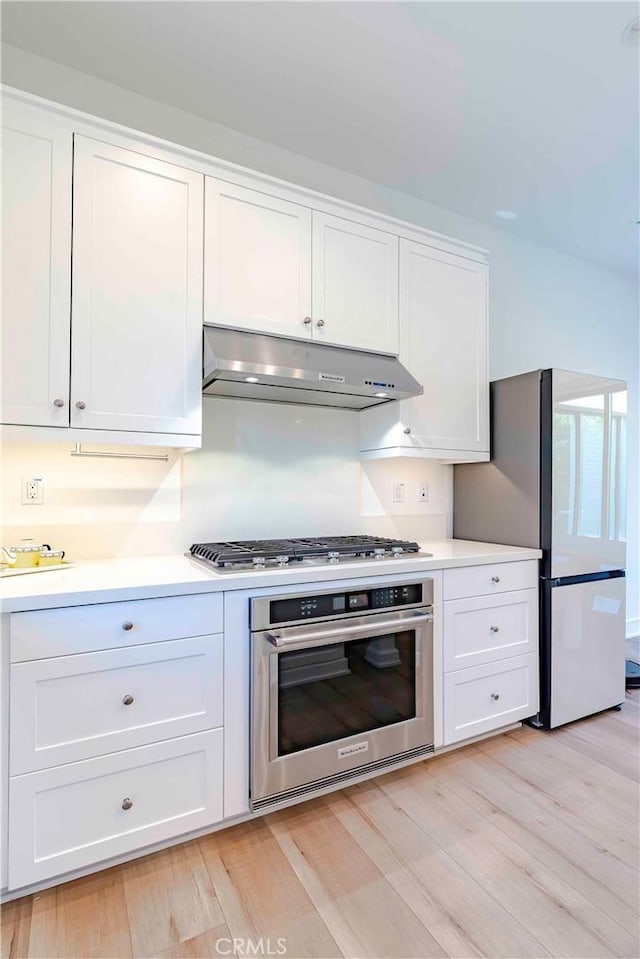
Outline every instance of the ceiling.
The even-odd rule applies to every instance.
[[[622,41],[623,28],[638,14],[637,3],[622,2],[192,2],[55,2],[3,2],[2,40],[171,105],[458,212],[629,274],[637,268],[640,205],[638,199],[639,108],[637,43]],[[517,220],[496,220],[495,210],[515,211]]]

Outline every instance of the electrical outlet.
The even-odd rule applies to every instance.
[[[42,478],[34,477],[23,477],[21,482],[22,492],[22,497],[21,499],[22,505],[43,505],[44,482]]]
[[[429,489],[428,484],[424,483],[418,486],[417,493],[417,502],[428,502],[429,498]]]
[[[393,482],[393,503],[401,503],[405,502],[405,484],[401,482]]]

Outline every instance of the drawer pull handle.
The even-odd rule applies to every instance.
[[[490,631],[493,633],[498,633],[499,631],[499,626],[495,625],[493,625],[490,627]]]
[[[121,808],[126,811],[127,811],[131,809],[133,805],[133,803],[131,799],[127,797],[122,801]]]
[[[125,706],[128,706],[134,703],[134,697],[129,694],[128,694],[123,697],[122,702]]]
[[[491,696],[492,699],[496,701],[500,699],[499,694],[495,693],[492,693]]]
[[[500,577],[498,576],[492,576],[491,578],[491,582],[496,584],[500,582]]]
[[[133,629],[133,622],[129,621],[126,621],[122,623],[122,629],[125,631],[129,631]]]

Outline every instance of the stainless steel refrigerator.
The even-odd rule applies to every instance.
[[[625,695],[625,567],[627,404],[626,384],[621,381],[549,368],[492,382],[491,387],[491,461],[454,466],[454,514],[453,531],[455,538],[540,548],[543,552],[540,568],[540,725],[549,729],[622,703]]]

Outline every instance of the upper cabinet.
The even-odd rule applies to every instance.
[[[401,455],[426,456],[452,461],[489,459],[489,424],[487,337],[487,267],[485,263],[418,243],[400,239],[400,285],[401,359],[423,386],[424,395],[365,411],[361,416],[361,450],[368,457]]]
[[[398,353],[398,240],[397,236],[343,218],[313,211],[312,285],[313,338],[330,344],[393,354]]]
[[[308,208],[256,191],[207,177],[205,192],[205,303],[204,318],[206,323],[271,334],[311,338],[311,212]]]
[[[200,434],[201,430],[202,272],[203,176],[137,152],[76,135],[74,145],[71,424],[78,427],[158,433]]]
[[[399,357],[425,389],[423,395],[361,412],[362,457],[421,456],[455,462],[489,459],[487,340],[487,262],[485,254],[420,229],[180,148],[173,148],[64,108],[47,106],[14,91],[3,93],[3,348],[2,421],[14,436],[20,427],[41,428],[40,436],[90,441],[194,447],[201,443],[202,323]]]
[[[200,444],[201,408],[203,176],[145,154],[74,133],[64,121],[45,109],[8,102],[3,113],[3,358],[2,423],[11,427],[46,427],[40,437],[140,444],[195,446]]]
[[[350,348],[397,354],[399,337],[398,298],[398,238],[391,233],[312,209],[266,193],[207,177],[205,191],[205,323],[317,341]]]
[[[36,112],[15,110],[9,105],[4,109],[2,139],[2,244],[3,254],[2,287],[3,320],[2,327],[2,422],[35,426],[67,427],[69,420],[69,347],[70,333],[72,132]]]

